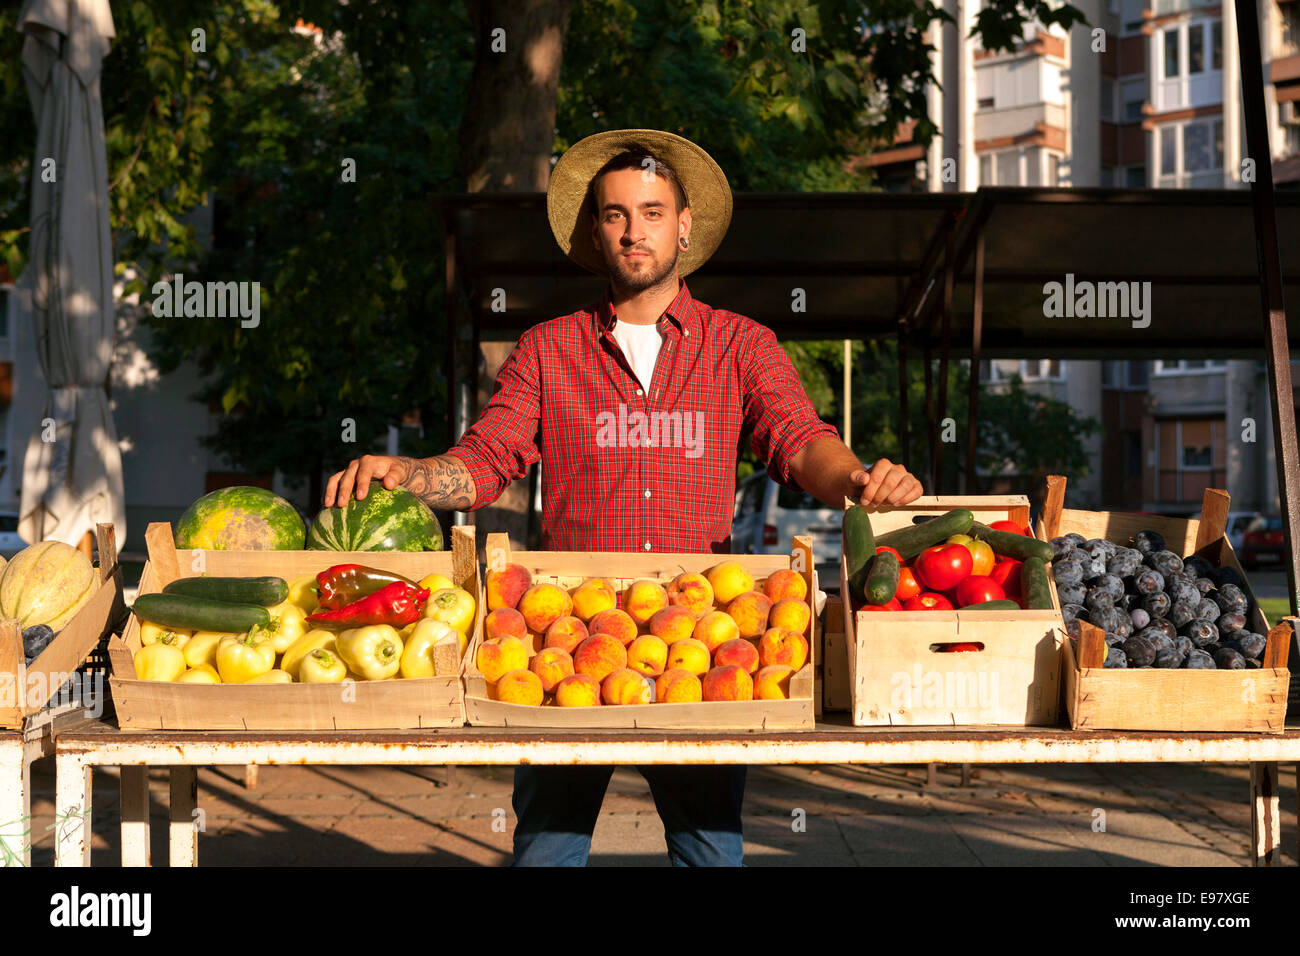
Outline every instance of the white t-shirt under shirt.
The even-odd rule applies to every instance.
[[[617,319],[612,333],[644,389],[648,392],[662,344],[663,337],[655,322],[647,325],[633,324]]]

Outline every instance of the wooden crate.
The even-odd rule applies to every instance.
[[[19,624],[13,620],[0,621],[0,728],[17,729],[36,717],[78,668],[92,653],[103,637],[110,633],[124,612],[121,572],[115,542],[115,527],[111,524],[99,524],[96,533],[100,560],[96,570],[97,583],[94,595],[29,666],[25,665]]]
[[[837,594],[827,597],[824,625],[821,634],[821,652],[819,660],[822,696],[822,711],[827,712],[846,712],[852,709],[851,685],[849,674],[848,638],[845,632],[845,617],[841,599]]]
[[[140,647],[139,622],[133,615],[121,638],[110,643],[113,674],[110,683],[120,727],[165,730],[313,730],[398,729],[463,726],[464,718],[462,685],[463,659],[457,673],[426,678],[346,682],[342,684],[195,684],[137,680],[132,656]],[[431,552],[223,551],[176,550],[169,524],[153,524],[148,529],[149,560],[144,567],[139,594],[159,591],[171,580],[200,568],[214,576],[249,576],[274,575],[290,579],[340,563],[359,563],[399,573],[416,580],[435,572],[447,575],[457,585],[478,596],[480,589],[473,527],[452,527],[452,551]],[[481,625],[482,605],[475,612]]]
[[[1052,610],[987,610],[854,612],[849,601],[846,565],[841,555],[841,580],[854,726],[905,725],[990,725],[1031,726],[1056,724],[1059,718],[1061,649],[1066,635],[1054,589]],[[870,522],[876,535],[912,525],[916,517],[941,515],[957,507],[967,508],[983,524],[1006,519],[1029,525],[1028,498],[1013,496],[924,496],[902,508],[873,509]],[[956,653],[936,651],[936,645],[964,642],[982,644],[981,650]]]
[[[491,700],[489,685],[475,664],[477,649],[484,639],[480,620],[465,660],[465,709],[469,725],[574,728],[743,730],[814,729],[813,695],[816,616],[811,614],[808,628],[809,662],[790,679],[790,699],[781,701],[764,700],[585,707],[528,706]],[[792,555],[749,555],[613,552],[511,552],[507,534],[487,535],[488,568],[514,563],[527,567],[535,583],[553,583],[570,591],[588,577],[604,577],[619,591],[637,579],[655,579],[665,584],[682,572],[702,572],[725,560],[741,562],[757,580],[781,568],[800,571],[809,587],[810,612],[816,588],[810,537],[795,535]],[[486,591],[480,592],[480,607],[486,607]]]
[[[1287,663],[1292,627],[1284,624],[1271,630],[1257,603],[1248,623],[1249,629],[1268,636],[1261,668],[1244,670],[1104,669],[1107,648],[1103,630],[1081,621],[1079,642],[1067,639],[1063,654],[1066,704],[1072,729],[1105,730],[1282,732],[1290,678]],[[1045,539],[1071,532],[1127,545],[1137,532],[1148,528],[1165,536],[1167,548],[1183,556],[1199,554],[1215,565],[1232,567],[1246,577],[1224,532],[1230,499],[1225,491],[1210,489],[1205,492],[1201,520],[1147,514],[1063,509],[1066,478],[1049,475],[1047,499],[1036,532]]]

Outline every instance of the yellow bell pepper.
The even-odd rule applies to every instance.
[[[309,629],[306,623],[306,613],[298,606],[287,600],[268,609],[271,620],[268,628],[276,654],[281,654],[287,651],[289,647]]]
[[[299,669],[299,680],[304,683],[335,683],[342,682],[348,674],[347,667],[337,653],[321,648],[310,651],[302,660]]]
[[[168,627],[151,622],[141,621],[140,634],[141,645],[146,646],[157,643],[166,643],[181,649],[190,638],[193,632],[189,630]]]
[[[283,655],[278,667],[287,672],[296,680],[300,680],[299,670],[301,662],[307,655],[318,649],[334,651],[337,633],[320,629],[312,629],[300,637]]]
[[[271,670],[275,662],[275,654],[270,632],[261,628],[255,628],[249,632],[237,635],[228,635],[219,642],[216,655],[217,670],[224,683],[244,683]]]
[[[176,682],[211,684],[218,684],[222,682],[216,669],[211,664],[203,663],[186,671],[177,678]]]
[[[286,601],[300,608],[306,614],[312,614],[318,607],[317,579],[316,574],[307,574],[288,582],[288,592]]]
[[[405,643],[400,662],[400,673],[403,678],[418,678],[431,677],[436,675],[433,657],[434,646],[446,640],[455,641],[458,648],[461,635],[450,624],[426,618],[418,622],[413,633]]]
[[[396,629],[388,625],[380,624],[343,631],[336,637],[336,651],[351,672],[366,680],[382,680],[392,678],[398,673],[404,645]]]
[[[254,684],[260,684],[273,683],[277,684],[293,682],[293,678],[285,671],[278,669],[272,669],[249,680],[247,683]]]
[[[134,666],[139,679],[150,681],[174,681],[185,672],[185,659],[180,649],[174,645],[160,642],[142,647],[134,656]]]
[[[195,631],[182,648],[188,668],[196,668],[202,664],[207,664],[215,667],[217,647],[223,638],[229,636],[235,636],[229,632],[201,631]]]
[[[447,623],[461,633],[467,634],[474,621],[476,606],[474,598],[462,588],[446,588],[431,594],[423,613],[423,617]]]
[[[431,595],[438,590],[454,588],[456,584],[448,577],[440,573],[433,573],[418,581],[419,588],[429,589]]]

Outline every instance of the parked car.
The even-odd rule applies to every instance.
[[[806,492],[792,491],[773,480],[763,471],[743,479],[736,492],[736,507],[732,528],[732,550],[739,554],[789,554],[795,533],[811,536],[815,564],[821,588],[828,592],[838,592],[842,515],[840,510],[825,506]]]
[[[1257,511],[1229,511],[1225,521],[1225,535],[1228,539],[1239,560],[1243,545],[1243,536],[1250,523],[1261,516]],[[1194,517],[1198,521],[1202,519],[1202,513],[1198,511]]]
[[[1256,568],[1266,565],[1280,567],[1284,561],[1284,539],[1282,519],[1280,515],[1268,516],[1261,515],[1254,518],[1246,528],[1240,553],[1240,561],[1243,566],[1249,568]]]
[[[7,558],[11,557],[26,547],[28,543],[18,534],[19,514],[12,512],[0,512],[0,556]]]

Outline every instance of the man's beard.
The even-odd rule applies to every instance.
[[[671,257],[659,270],[647,269],[632,272],[629,267],[629,261],[621,254],[617,256],[618,263],[610,269],[612,282],[624,291],[636,293],[663,283],[672,275],[677,263],[677,248],[673,245]]]

